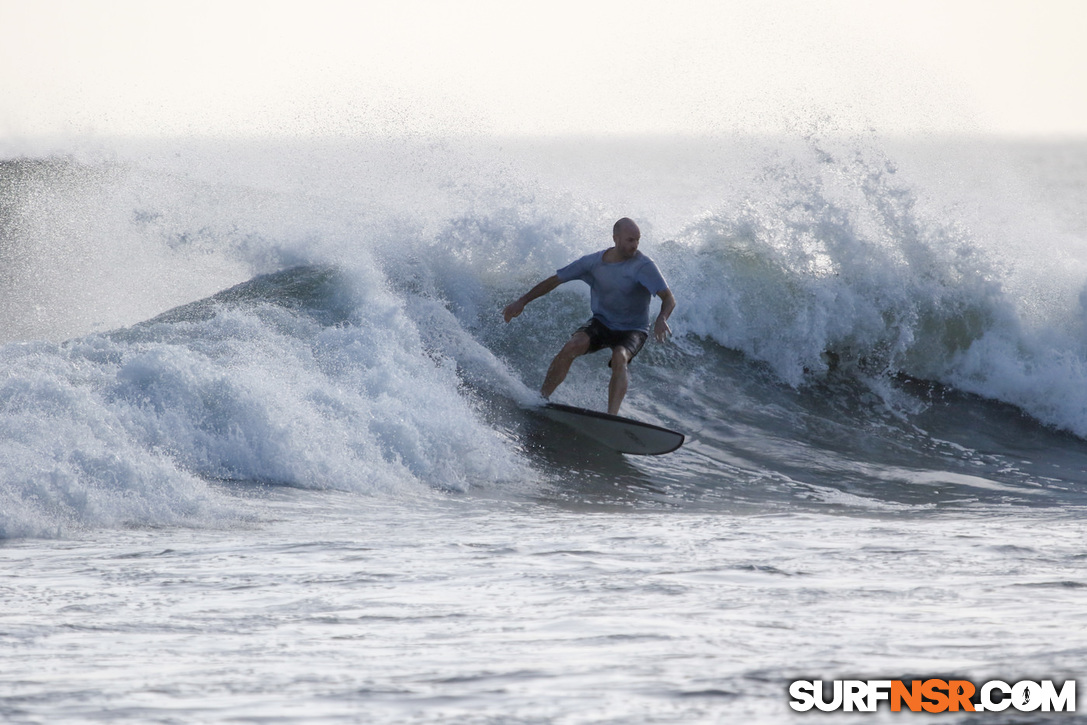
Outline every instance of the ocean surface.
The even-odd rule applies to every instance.
[[[7,142],[0,147],[0,723],[483,723],[1084,722],[1080,713],[798,713],[789,708],[789,683],[802,679],[1076,680],[1087,668],[1087,140],[887,139],[872,135],[844,137],[472,139],[458,138]],[[630,215],[679,302],[668,343],[649,343],[633,364],[624,414],[685,432],[682,449],[660,458],[615,455],[532,412],[549,358],[588,316],[588,288],[567,283],[505,325],[501,308],[575,257],[609,246],[612,222]],[[606,355],[579,358],[554,401],[598,409],[606,408]]]

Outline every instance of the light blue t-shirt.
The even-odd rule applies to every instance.
[[[613,263],[603,262],[606,249],[585,256],[558,270],[556,274],[562,283],[579,278],[589,284],[591,291],[591,308],[594,316],[610,329],[649,331],[649,308],[652,297],[667,288],[667,284],[654,262],[644,254],[638,251],[632,259]]]

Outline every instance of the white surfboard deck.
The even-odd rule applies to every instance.
[[[622,453],[641,455],[658,455],[673,452],[683,444],[685,437],[682,433],[631,419],[567,405],[548,403],[538,410],[549,419],[565,425],[609,448]]]

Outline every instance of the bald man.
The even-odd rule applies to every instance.
[[[649,308],[653,295],[661,297],[661,308],[653,327],[654,337],[662,343],[671,332],[667,322],[676,305],[674,297],[654,262],[638,250],[640,230],[634,221],[624,217],[613,225],[613,247],[587,255],[560,269],[555,274],[536,285],[527,293],[504,308],[503,315],[507,323],[521,314],[528,303],[550,292],[563,283],[577,279],[590,285],[592,318],[575,332],[551,362],[540,391],[546,400],[564,380],[575,357],[607,348],[611,349],[608,412],[616,416],[626,394],[629,382],[627,367],[643,346],[649,334]]]

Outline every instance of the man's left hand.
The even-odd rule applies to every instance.
[[[665,318],[658,316],[655,323],[654,330],[655,339],[659,342],[664,342],[667,336],[671,334],[671,330]]]

